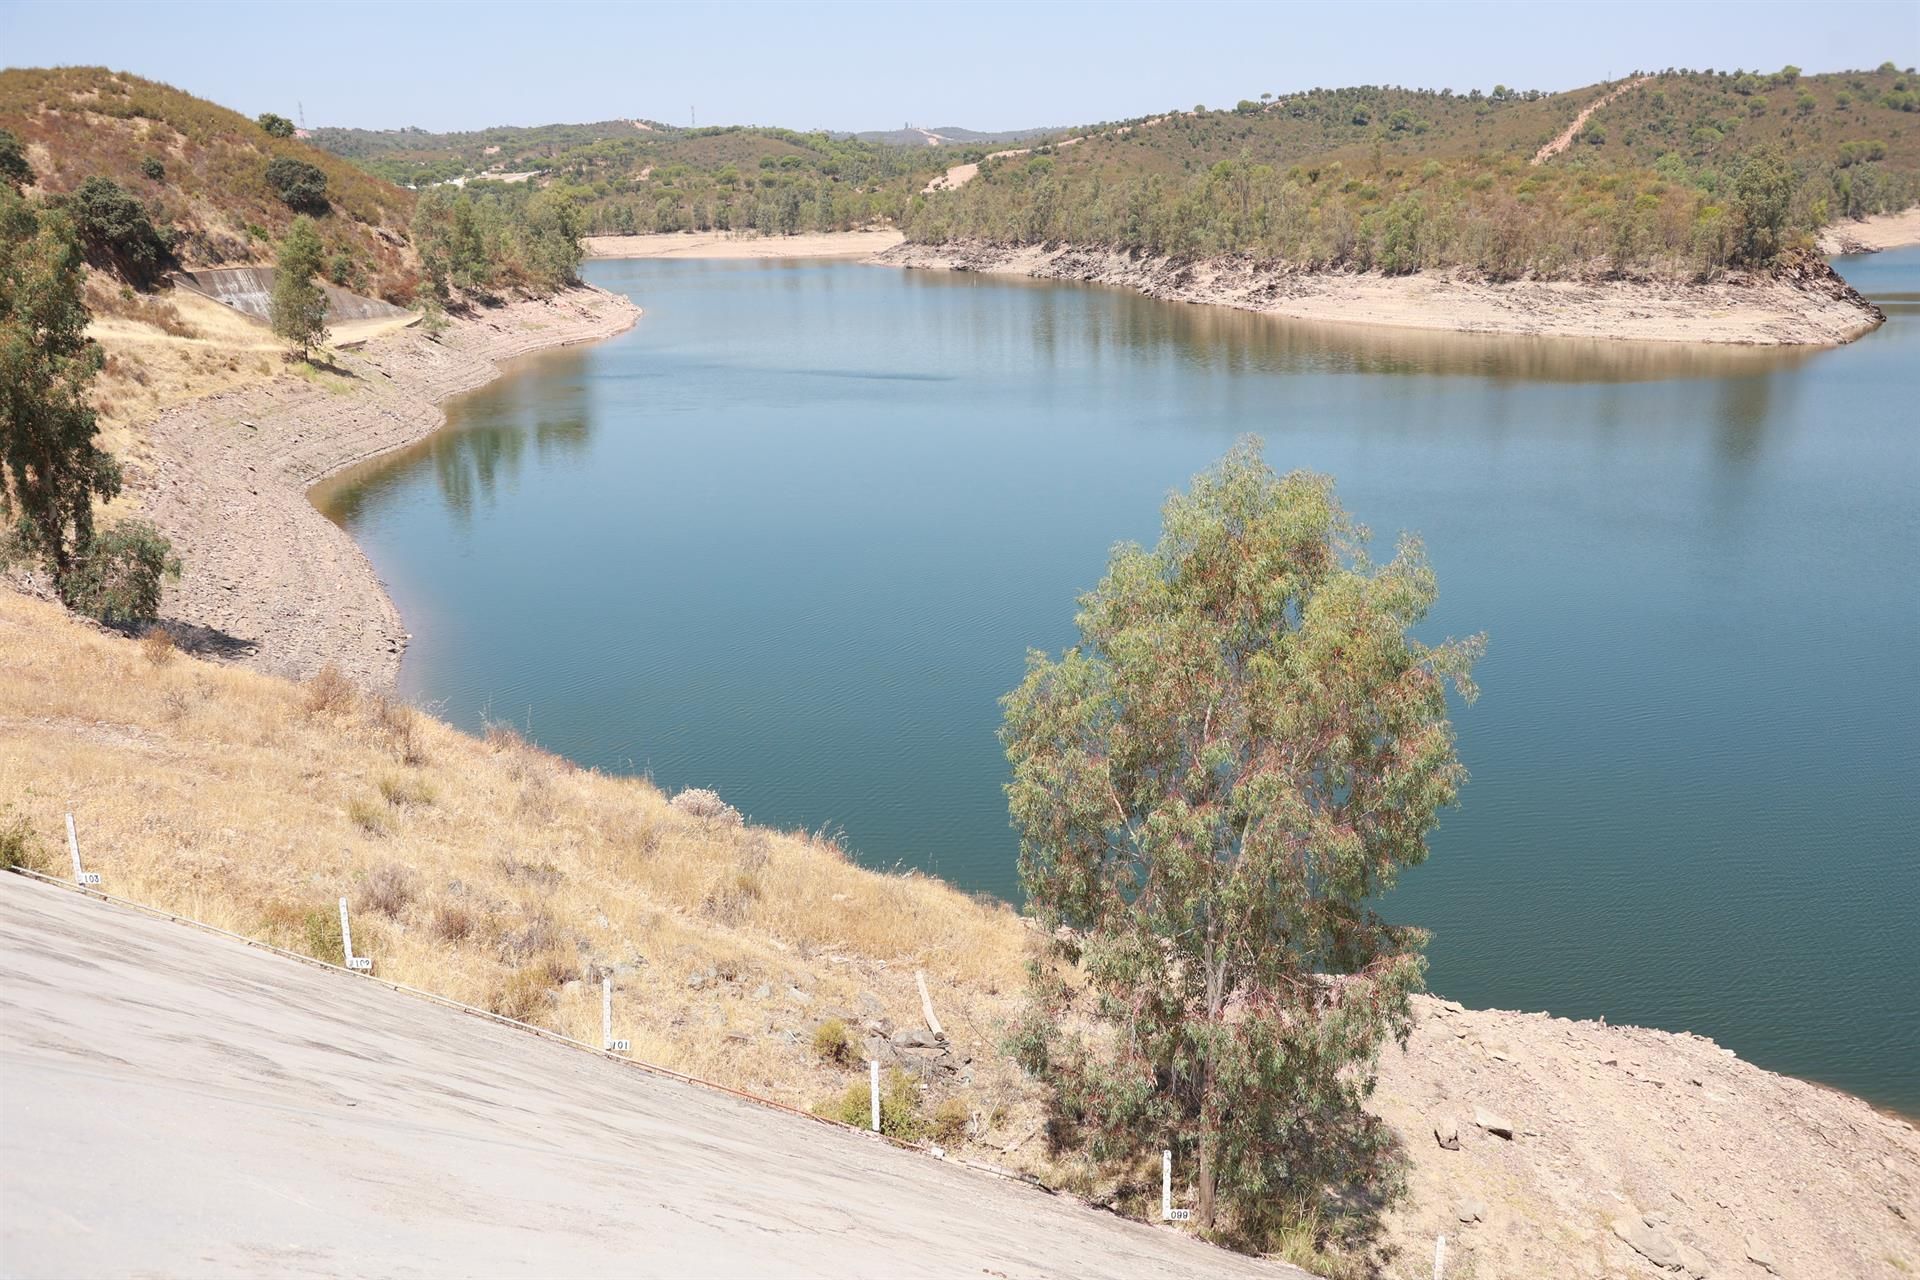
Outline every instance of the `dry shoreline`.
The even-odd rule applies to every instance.
[[[1119,286],[1162,300],[1212,304],[1299,319],[1362,325],[1499,334],[1664,342],[1786,346],[1843,344],[1876,328],[1885,316],[1823,264],[1809,263],[1786,275],[1755,279],[1733,274],[1709,285],[1691,285],[1636,281],[1490,283],[1435,271],[1396,278],[1370,273],[1308,273],[1240,257],[1186,262],[1107,249],[960,242],[944,245],[902,244],[876,260],[901,267],[1007,274]]]
[[[723,232],[689,232],[618,236],[594,236],[584,239],[589,259],[685,258],[711,259],[867,258],[895,248],[904,242],[904,234],[889,228],[804,234],[789,236],[736,235]]]
[[[187,566],[184,578],[167,588],[161,612],[183,643],[276,674],[302,679],[330,663],[360,684],[391,687],[408,637],[401,619],[361,548],[308,501],[309,487],[337,471],[428,436],[445,424],[442,402],[500,376],[500,362],[532,352],[601,339],[631,327],[640,311],[624,297],[582,286],[545,300],[523,300],[453,320],[437,341],[411,328],[337,355],[339,374],[290,375],[179,405],[145,424],[148,460],[140,467],[136,485],[147,514],[172,541]]]
[[[1873,215],[1863,219],[1838,221],[1823,228],[1818,238],[1818,248],[1824,254],[1833,255],[1877,252],[1920,244],[1920,206],[1897,213]]]

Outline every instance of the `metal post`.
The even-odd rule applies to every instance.
[[[1162,1219],[1171,1221],[1172,1215],[1171,1190],[1171,1149],[1163,1149]]]
[[[881,1132],[880,1065],[877,1059],[872,1059],[870,1065],[871,1127],[874,1132]]]

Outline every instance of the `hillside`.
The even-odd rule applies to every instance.
[[[162,84],[98,67],[0,70],[0,125],[24,141],[39,192],[72,193],[91,177],[110,178],[146,205],[155,225],[177,232],[175,251],[184,263],[199,266],[270,263],[276,244],[298,213],[268,181],[269,164],[288,158],[319,170],[325,178],[324,200],[313,205],[329,261],[339,259],[339,278],[365,293],[396,301],[409,300],[418,277],[418,259],[407,243],[415,196],[299,139],[273,137],[245,116]]]
[[[898,216],[907,199],[929,176],[971,153],[965,147],[925,145],[933,140],[913,130],[911,145],[900,145],[893,134],[862,136],[753,127],[680,128],[655,122],[619,120],[592,124],[494,128],[472,132],[436,134],[414,129],[384,131],[325,129],[311,131],[311,141],[387,179],[416,186],[533,173],[536,182],[564,191],[582,203],[590,235],[621,235],[692,230],[757,230],[764,234],[852,229]]]
[[[1388,274],[1461,266],[1494,280],[1641,273],[1683,278],[1710,275],[1755,248],[1743,239],[1753,222],[1739,178],[1756,159],[1776,151],[1788,169],[1784,215],[1766,228],[1769,242],[1795,243],[1832,218],[1900,209],[1920,199],[1920,121],[1911,76],[1891,68],[1820,76],[1669,71],[1557,94],[1432,92],[1378,87],[1311,91],[1225,110],[1176,112],[1086,134],[1063,144],[989,158],[973,179],[921,194],[902,219],[911,240],[936,244],[955,239],[1024,244],[1059,242],[1188,258],[1240,254],[1314,270],[1375,270]],[[1592,105],[1605,98],[1567,147],[1535,160]]]

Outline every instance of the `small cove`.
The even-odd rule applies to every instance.
[[[1848,261],[1848,279],[1889,307],[1889,325],[1853,346],[1825,353],[1639,346],[1316,327],[1098,289],[819,262],[600,262],[588,274],[648,309],[635,331],[607,343],[535,357],[450,407],[447,431],[328,483],[315,500],[364,545],[415,633],[402,687],[466,728],[503,719],[583,764],[716,789],[760,822],[840,829],[866,862],[921,867],[983,893],[1016,893],[994,699],[1017,680],[1026,648],[1070,644],[1074,594],[1096,581],[1113,540],[1155,536],[1159,499],[1252,430],[1275,465],[1328,471],[1383,553],[1401,528],[1423,534],[1443,589],[1429,633],[1489,632],[1483,699],[1456,719],[1473,782],[1388,910],[1434,929],[1432,988],[1461,1001],[1701,1031],[1756,1061],[1920,1113],[1920,984],[1908,945],[1920,904],[1919,826],[1920,710],[1904,651],[1920,617],[1910,569],[1920,542],[1920,447],[1912,420],[1920,250]]]

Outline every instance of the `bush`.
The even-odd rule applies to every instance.
[[[170,663],[178,653],[178,648],[171,633],[162,626],[149,626],[141,637],[141,648],[144,655],[152,666],[161,667]]]
[[[891,1067],[883,1077],[881,1091],[881,1132],[887,1136],[909,1142],[921,1140],[925,1133],[925,1123],[918,1110],[919,1099],[918,1088],[910,1075]],[[871,1101],[869,1081],[864,1078],[815,1108],[815,1114],[861,1129],[871,1129]]]
[[[112,268],[137,285],[149,284],[172,259],[171,236],[156,228],[141,202],[110,178],[89,177],[66,201],[79,237],[95,265]]]
[[[33,176],[24,149],[17,136],[5,129],[0,129],[0,180],[19,188],[30,182]]]
[[[929,1130],[933,1140],[945,1147],[957,1147],[967,1138],[971,1117],[970,1109],[964,1100],[958,1097],[950,1097],[943,1100],[935,1110]]]
[[[377,836],[386,834],[388,820],[388,810],[386,806],[357,796],[349,802],[347,812],[351,821],[367,834]]]
[[[314,958],[337,964],[344,961],[343,940],[337,911],[332,908],[317,908],[307,911],[302,919],[304,945],[306,953]]]
[[[456,943],[466,940],[475,930],[475,922],[472,910],[465,903],[454,901],[444,901],[435,906],[429,928],[434,937],[442,941]]]
[[[57,860],[54,854],[38,840],[24,814],[18,814],[9,808],[0,812],[0,866],[16,866],[46,874],[54,874],[57,869]]]
[[[813,1038],[813,1048],[816,1055],[836,1065],[849,1065],[854,1059],[853,1042],[845,1022],[837,1017],[820,1024],[816,1029]]]
[[[278,138],[292,138],[296,131],[293,121],[275,113],[267,112],[257,116],[257,123],[269,135]]]
[[[355,686],[333,663],[327,663],[303,685],[305,710],[312,715],[333,715],[351,711],[357,696]]]
[[[163,162],[154,156],[146,156],[141,162],[140,168],[144,176],[153,181],[163,181],[165,177],[165,168]]]
[[[183,569],[168,540],[146,521],[121,520],[88,543],[61,585],[61,593],[69,607],[109,625],[126,627],[152,623],[157,617],[164,579],[178,579]]]
[[[407,868],[388,863],[369,874],[360,889],[356,904],[360,910],[377,913],[396,918],[415,898],[415,883],[413,875]]]
[[[289,156],[280,156],[269,162],[265,179],[282,201],[295,210],[312,213],[323,213],[327,207],[327,178],[323,171],[308,163]]]

